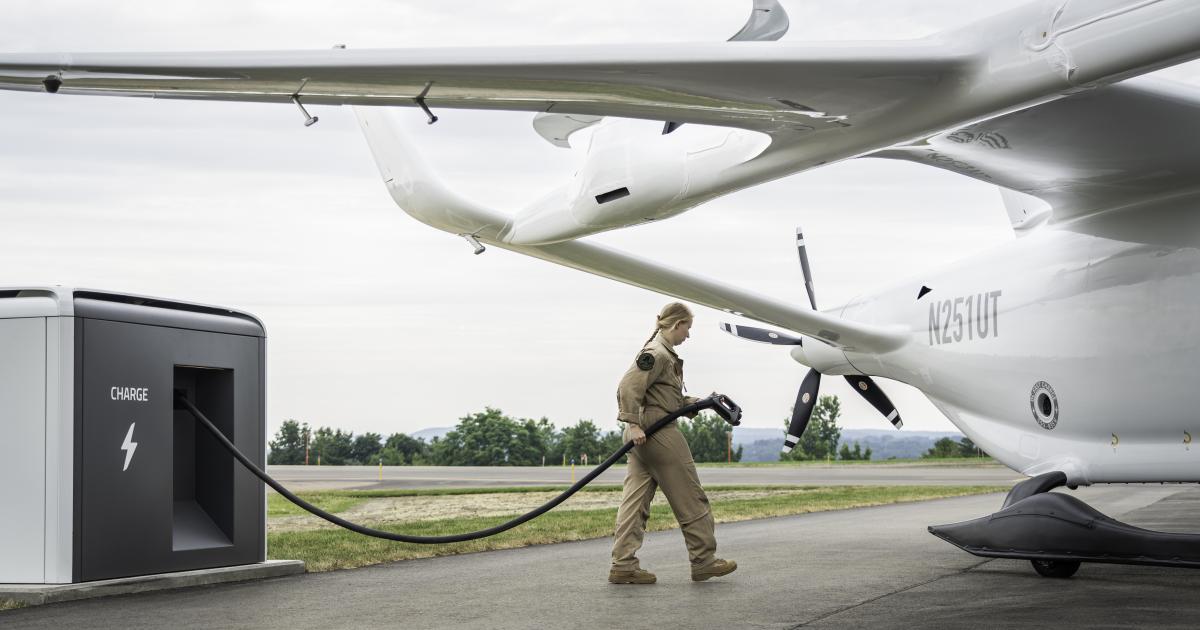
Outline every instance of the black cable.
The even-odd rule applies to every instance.
[[[421,544],[439,544],[468,541],[499,534],[538,517],[559,505],[610,467],[636,445],[631,441],[627,442],[619,449],[576,483],[552,500],[529,512],[502,524],[486,529],[468,533],[440,536],[418,536],[401,534],[375,529],[350,522],[323,510],[298,497],[275,480],[246,457],[181,391],[177,391],[175,400],[199,422],[206,427],[221,444],[245,467],[291,502],[320,518],[351,531],[368,536],[401,542]],[[719,397],[715,395],[675,410],[653,424],[645,432],[647,438],[678,417],[709,408],[720,408]]]

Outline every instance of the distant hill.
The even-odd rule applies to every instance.
[[[872,460],[895,458],[918,458],[930,449],[937,440],[944,438],[960,441],[964,436],[958,432],[943,432],[892,430],[844,430],[840,442],[852,444],[856,441],[864,448],[872,448]]]
[[[839,445],[859,443],[863,449],[871,448],[873,460],[896,458],[918,458],[930,449],[937,440],[946,437],[959,441],[964,436],[957,432],[945,432],[861,429],[843,429]],[[743,446],[743,461],[777,461],[785,433],[783,429],[749,428],[736,427],[734,431],[733,443]]]
[[[454,427],[435,427],[433,428],[427,428],[410,434],[410,437],[423,440],[426,442],[431,442],[435,437],[439,438],[443,437],[448,433],[454,429]]]
[[[735,446],[740,445],[748,445],[754,442],[767,440],[778,441],[781,445],[785,435],[783,428],[776,429],[766,428],[744,427],[739,426],[733,429],[733,442]]]

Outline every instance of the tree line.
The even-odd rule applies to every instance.
[[[987,457],[986,453],[976,445],[970,438],[964,437],[958,442],[948,437],[944,437],[936,441],[932,447],[921,458],[926,459],[972,457]]]
[[[852,449],[849,444],[842,444],[840,450],[838,446],[841,436],[841,428],[838,423],[840,415],[840,401],[836,395],[819,396],[807,427],[796,446],[789,452],[781,452],[779,457],[781,461],[846,460],[870,460],[872,451],[869,447],[864,450],[856,441]],[[786,428],[790,423],[790,418],[785,418],[784,423]]]
[[[621,431],[603,430],[591,420],[579,420],[575,425],[559,430],[547,419],[516,418],[505,415],[501,410],[488,407],[484,411],[461,418],[453,430],[428,442],[397,432],[387,437],[371,432],[359,435],[323,426],[311,432],[309,425],[292,419],[285,421],[269,445],[268,464],[359,465],[531,466],[574,463],[596,465],[623,445]],[[841,443],[840,402],[837,396],[820,396],[808,426],[794,450],[779,455],[781,461],[830,460],[871,460],[872,448]],[[741,461],[743,446],[729,449],[730,427],[716,414],[702,413],[692,420],[681,419],[677,422],[697,462]],[[959,442],[942,437],[922,458],[934,458],[987,456],[968,437]]]
[[[510,418],[500,410],[488,407],[484,411],[460,418],[455,428],[442,437],[427,442],[402,433],[394,433],[387,437],[370,432],[359,435],[328,427],[311,430],[308,424],[291,419],[285,421],[269,444],[268,463],[288,465],[368,465],[525,466],[573,463],[597,465],[623,445],[621,431],[603,430],[591,420],[580,420],[575,425],[559,430],[547,419]],[[701,413],[694,420],[680,419],[678,424],[697,462],[740,461],[743,448],[728,450],[730,428],[717,414]]]

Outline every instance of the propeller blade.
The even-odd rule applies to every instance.
[[[848,375],[845,377],[852,387],[856,391],[890,421],[896,429],[900,429],[904,426],[897,409],[879,386],[874,381],[870,376]]]
[[[718,325],[723,331],[740,338],[750,341],[775,345],[802,345],[802,339],[787,334],[756,327],[734,325],[722,322]]]
[[[821,378],[821,374],[814,369],[808,372],[801,384],[788,429],[783,448],[783,452],[790,452],[798,443],[809,422],[815,406]]]
[[[796,236],[796,244],[800,261],[805,282],[805,287],[809,297],[811,306],[815,311],[817,308],[815,298],[815,294],[810,266],[806,251],[806,247],[804,238],[801,227],[797,227]]]

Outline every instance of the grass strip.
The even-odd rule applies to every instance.
[[[493,494],[511,494],[561,492],[567,489],[567,485],[553,486],[546,486],[447,488],[356,490],[324,490],[297,492],[300,497],[332,513],[339,513],[356,507],[369,499],[380,498]],[[781,491],[811,489],[817,487],[812,485],[774,484],[740,485],[738,484],[706,486],[709,491]],[[308,513],[273,491],[268,491],[268,516],[291,516]],[[593,484],[584,487],[578,492],[619,492],[623,487],[619,484]]]
[[[352,568],[387,562],[581,540],[611,536],[615,520],[616,508],[590,510],[554,511],[514,529],[486,539],[443,545],[418,545],[374,539],[340,529],[327,529],[270,533],[268,542],[269,557],[273,559],[299,559],[305,561],[309,573]],[[763,518],[1006,491],[1008,487],[990,486],[853,486],[782,488],[780,493],[768,497],[722,501],[713,504],[714,518],[721,523]],[[431,536],[478,530],[506,522],[511,516],[472,517],[407,522],[373,523],[372,527],[414,535]],[[678,527],[667,505],[653,505],[647,527],[648,531],[659,531]]]
[[[0,599],[0,611],[12,610],[16,609],[25,608],[27,604],[15,600],[7,599]]]
[[[330,513],[340,513],[358,506],[372,497],[349,494],[343,491],[319,491],[320,492],[297,493],[301,498]],[[305,515],[309,512],[292,503],[282,496],[271,491],[268,495],[268,506],[267,513],[268,517],[290,516]]]
[[[549,492],[561,492],[570,486],[544,486],[453,488],[354,490],[326,490],[298,492],[298,496],[331,513],[339,513],[356,507],[369,499],[384,498],[430,496],[445,496],[491,494],[515,494]],[[308,514],[309,513],[271,490],[268,494],[268,516],[288,516]],[[621,485],[587,485],[579,492],[614,492],[623,490]],[[775,488],[779,486],[728,486],[721,489],[752,489]]]

